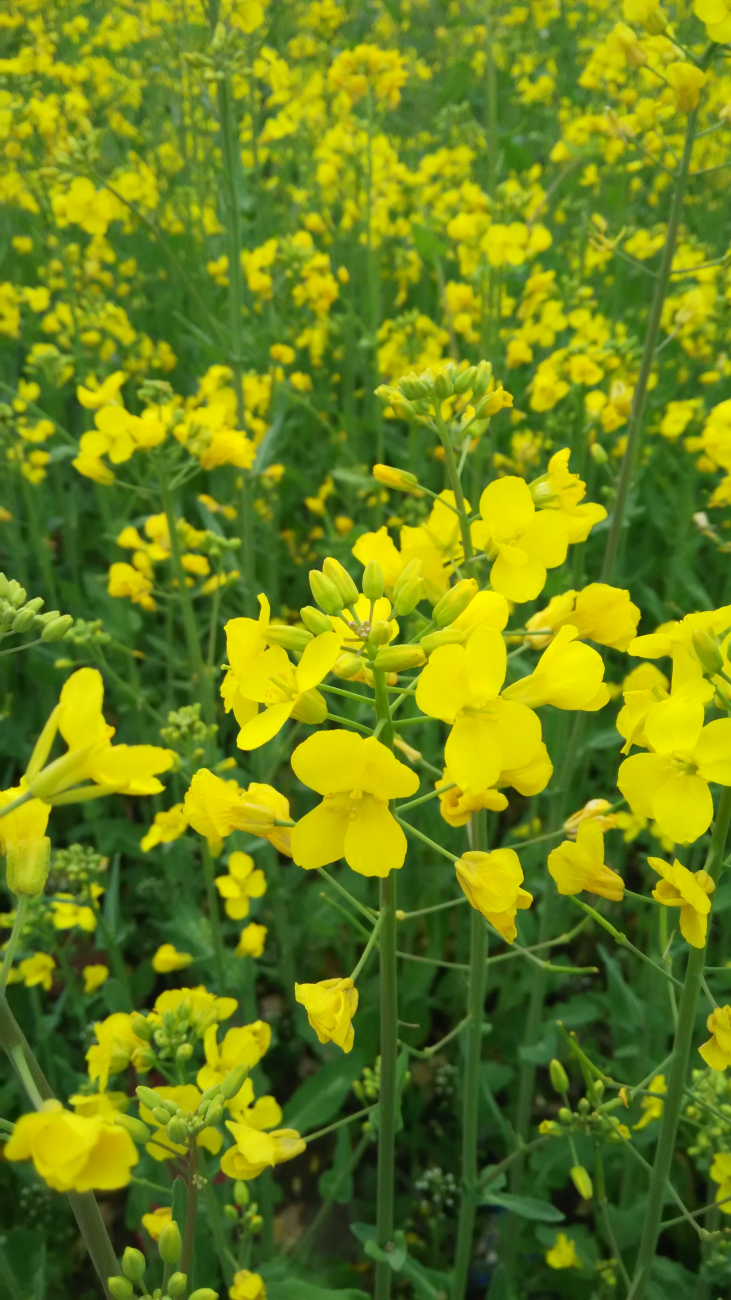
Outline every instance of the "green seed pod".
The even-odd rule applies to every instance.
[[[141,1251],[132,1247],[127,1247],[124,1252],[122,1259],[122,1269],[124,1277],[133,1283],[139,1282],[143,1277],[145,1272],[146,1264],[145,1258]]]
[[[714,675],[721,672],[723,668],[723,658],[717,642],[711,634],[702,629],[695,629],[692,634],[692,640],[693,648],[705,674]]]
[[[587,1170],[582,1166],[575,1166],[571,1168],[571,1178],[577,1191],[582,1198],[588,1201],[593,1197],[593,1186],[591,1178]]]
[[[434,607],[432,616],[437,625],[441,628],[453,622],[463,613],[479,590],[478,582],[474,579],[462,579],[443,595]]]
[[[15,616],[11,626],[14,633],[23,633],[29,630],[33,625],[35,621],[35,613],[24,606]]]
[[[475,376],[471,386],[472,387],[473,399],[479,399],[486,393],[492,378],[492,366],[490,362],[483,360],[477,366]]]
[[[313,639],[313,634],[305,628],[293,627],[275,624],[270,624],[266,632],[266,639],[269,645],[281,646],[288,650],[299,653],[303,652],[305,648]]]
[[[415,579],[423,576],[423,562],[419,559],[415,559],[408,563],[404,568],[394,584],[393,591],[394,600],[397,598],[400,591],[407,583]]]
[[[45,643],[52,643],[62,639],[73,625],[73,617],[69,615],[63,615],[47,623],[41,635],[42,639]]]
[[[160,1256],[165,1264],[172,1265],[176,1264],[180,1258],[182,1247],[180,1231],[176,1222],[173,1218],[161,1231],[158,1241],[158,1247]]]
[[[180,1116],[173,1116],[166,1125],[166,1132],[169,1139],[174,1145],[186,1145],[188,1140],[188,1128],[185,1120]]]
[[[175,1272],[169,1279],[167,1287],[167,1291],[172,1300],[177,1300],[178,1297],[183,1297],[187,1288],[187,1274],[180,1272]]]
[[[157,1092],[150,1088],[142,1085],[136,1087],[135,1091],[138,1098],[141,1103],[151,1110],[162,1106],[162,1099]]]
[[[412,580],[401,586],[398,595],[394,599],[394,606],[396,614],[403,617],[411,613],[424,597],[425,591],[424,579],[420,577]]]
[[[363,660],[355,654],[347,652],[339,656],[333,668],[334,674],[344,680],[349,680],[355,676],[360,672],[363,666]]]
[[[316,604],[328,615],[337,615],[342,611],[344,602],[339,589],[333,582],[320,571],[315,569],[310,571],[309,576],[310,587]]]
[[[333,583],[340,593],[344,605],[351,606],[357,601],[360,594],[351,576],[341,563],[332,557],[328,557],[323,561],[322,570],[323,574]]]
[[[362,580],[362,590],[367,599],[371,601],[375,601],[381,598],[384,593],[384,577],[381,567],[375,559],[372,559],[366,564]]]
[[[417,667],[423,666],[426,662],[426,657],[420,646],[411,646],[405,645],[401,646],[388,647],[378,651],[374,663],[374,667],[379,670],[398,673]]]
[[[306,606],[301,608],[300,613],[302,620],[309,631],[315,636],[332,630],[332,625],[330,619],[319,610],[312,606]]]
[[[133,1295],[133,1283],[126,1277],[117,1276],[107,1278],[107,1287],[114,1300],[129,1300]]]
[[[250,1072],[248,1065],[240,1064],[233,1068],[220,1085],[220,1094],[225,1100],[229,1100],[239,1092]]]
[[[455,379],[454,388],[456,393],[461,394],[472,388],[475,377],[477,373],[477,366],[469,366]]]
[[[447,628],[429,633],[420,638],[420,645],[428,657],[437,649],[444,645],[457,644],[464,644],[466,639],[466,633],[460,629]]]
[[[565,1094],[568,1090],[569,1084],[569,1080],[563,1064],[555,1058],[550,1061],[549,1068],[549,1072],[552,1085],[555,1091],[561,1095]]]
[[[132,1116],[120,1114],[115,1118],[115,1123],[126,1130],[135,1142],[139,1145],[141,1145],[149,1141],[152,1135],[150,1130],[144,1122]]]
[[[393,629],[391,627],[390,623],[384,620],[376,620],[373,624],[369,636],[369,642],[373,645],[382,646],[387,644],[391,638]]]

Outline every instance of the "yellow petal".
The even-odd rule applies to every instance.
[[[515,536],[524,531],[530,523],[535,513],[535,506],[529,488],[523,479],[513,476],[506,476],[489,484],[482,493],[479,506],[481,517],[489,523],[493,538],[499,542]]]
[[[363,790],[383,800],[406,797],[415,793],[419,786],[419,778],[416,772],[398,760],[389,749],[374,737],[366,737],[362,743],[362,752],[364,763],[361,780]]]
[[[651,819],[654,815],[654,798],[657,791],[669,778],[674,770],[669,761],[661,754],[635,754],[623,761],[619,769],[617,779],[618,788],[629,804],[634,814]]]
[[[505,641],[500,631],[486,625],[479,625],[475,629],[468,642],[465,653],[467,679],[472,699],[481,702],[493,699],[499,693],[505,677],[507,666],[507,657]]]
[[[330,671],[341,652],[341,637],[335,632],[327,632],[316,637],[306,646],[299,665],[295,671],[298,691],[309,690],[318,685]]]
[[[77,670],[69,677],[61,690],[58,717],[58,728],[70,749],[79,748],[92,743],[104,743],[113,733],[113,728],[107,727],[102,714],[102,707],[104,687],[101,675],[97,669],[88,667]]]
[[[523,603],[536,598],[544,588],[547,576],[545,565],[537,559],[525,557],[527,561],[520,566],[510,562],[510,548],[503,547],[492,567],[490,578],[493,589],[501,593],[508,599],[518,603]]]
[[[707,830],[713,820],[713,802],[707,783],[698,775],[674,773],[656,790],[653,800],[653,814],[661,831],[676,843],[680,844],[692,842]]]
[[[703,729],[704,711],[702,703],[682,696],[657,702],[648,712],[644,730],[648,741],[655,751],[662,754],[679,753],[691,755]]]
[[[565,561],[569,542],[569,533],[566,517],[561,511],[543,510],[537,513],[520,539],[520,545],[532,559],[538,560],[547,568],[557,567]]]
[[[702,776],[708,781],[716,782],[723,785],[731,785],[731,719],[718,719],[703,727],[698,741],[692,753],[693,760],[697,765]]]
[[[294,700],[288,702],[277,704],[267,708],[249,721],[240,731],[237,738],[237,746],[242,749],[251,750],[259,747],[271,739],[279,732],[291,715],[294,705]]]
[[[336,861],[343,856],[345,839],[350,822],[348,799],[342,795],[326,799],[297,823],[291,834],[292,855],[296,864],[306,869],[321,867]]]
[[[416,691],[416,703],[421,712],[431,717],[439,718],[447,722],[453,722],[459,712],[470,699],[470,691],[467,678],[466,649],[460,645],[445,645],[434,651],[419,678]]]
[[[460,788],[476,794],[484,791],[496,783],[504,764],[499,730],[494,720],[486,716],[473,714],[461,714],[453,726],[445,746],[445,761],[452,777]]]
[[[492,703],[491,711],[499,738],[502,755],[501,769],[513,770],[522,768],[533,761],[539,752],[542,744],[542,735],[540,719],[531,709],[520,703],[499,698]]]
[[[367,755],[362,754],[364,739],[350,731],[339,729],[317,732],[297,746],[292,755],[291,766],[298,779],[321,795],[361,788],[363,768]]]
[[[365,794],[354,817],[349,820],[345,837],[344,857],[353,870],[366,876],[386,877],[391,870],[400,868],[405,860],[407,845],[406,836],[390,812],[386,804]]]

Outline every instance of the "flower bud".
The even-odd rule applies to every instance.
[[[328,557],[323,561],[322,570],[323,574],[333,583],[341,595],[343,604],[350,607],[357,601],[360,594],[351,576],[341,563],[332,557]]]
[[[6,597],[9,603],[15,610],[19,610],[25,603],[27,596],[26,588],[21,587],[17,580],[11,580],[8,587],[8,591]]]
[[[35,621],[35,615],[34,611],[24,606],[15,616],[11,625],[12,631],[16,633],[23,633],[29,630],[33,625]]]
[[[717,642],[713,636],[703,629],[695,629],[692,634],[692,643],[697,657],[706,674],[713,675],[721,672],[723,668],[723,658]]]
[[[325,721],[327,714],[327,705],[324,698],[317,689],[311,688],[299,694],[291,716],[297,721],[303,722],[307,725],[318,725]]]
[[[441,597],[434,608],[432,616],[439,628],[443,627],[455,621],[465,610],[479,590],[478,582],[474,579],[462,579]]]
[[[392,408],[397,415],[406,420],[411,420],[415,418],[418,413],[417,407],[410,401],[405,398],[396,390],[391,399],[391,404]]]
[[[608,455],[604,447],[599,442],[593,442],[590,447],[590,453],[595,463],[599,465],[604,465],[608,463]]]
[[[452,644],[464,644],[466,639],[466,633],[460,629],[445,628],[434,632],[428,633],[420,639],[420,644],[425,653],[428,656],[441,646]]]
[[[115,1117],[115,1123],[126,1130],[135,1143],[141,1145],[149,1141],[152,1135],[150,1130],[146,1124],[141,1120],[129,1115],[120,1114]]]
[[[347,652],[339,656],[333,668],[334,674],[342,679],[347,680],[351,679],[359,673],[363,666],[363,660],[355,654]]]
[[[386,672],[402,672],[412,668],[423,666],[426,662],[426,657],[420,646],[399,646],[389,647],[379,650],[375,658],[373,667]]]
[[[153,1107],[152,1112],[153,1116],[157,1123],[166,1127],[171,1117],[170,1117],[169,1112],[161,1105]]]
[[[63,638],[72,626],[74,621],[72,615],[63,615],[53,620],[46,624],[41,635],[42,642],[51,643],[58,641]]]
[[[235,1203],[240,1206],[248,1206],[250,1202],[250,1194],[246,1183],[242,1181],[236,1181],[234,1185],[233,1196]]]
[[[558,1059],[554,1058],[549,1062],[549,1072],[552,1085],[555,1091],[561,1095],[565,1094],[568,1090],[569,1084],[569,1080],[565,1069],[562,1063]]]
[[[136,1037],[140,1038],[147,1042],[151,1041],[154,1030],[154,1025],[144,1016],[137,1012],[133,1012],[131,1019],[131,1028]],[[153,1091],[149,1089],[145,1091]],[[158,1094],[154,1094],[156,1098]],[[154,1104],[158,1104],[157,1100]]]
[[[178,1297],[183,1297],[187,1288],[187,1275],[181,1272],[176,1272],[170,1276],[167,1286],[167,1293],[173,1300],[177,1300]]]
[[[424,597],[425,591],[424,578],[418,577],[402,585],[394,602],[396,614],[403,617],[411,613]]]
[[[399,391],[408,399],[413,400],[429,396],[429,388],[426,382],[412,371],[408,376],[402,377],[399,381]]]
[[[191,1059],[194,1050],[192,1044],[188,1043],[183,1043],[176,1049],[176,1060],[180,1062],[184,1062]]]
[[[9,581],[4,573],[0,571],[0,599],[4,599],[7,598],[9,587]]]
[[[375,620],[372,626],[368,639],[371,644],[381,646],[387,645],[392,636],[392,628],[390,622],[383,620]]]
[[[329,618],[319,610],[312,606],[306,606],[301,608],[300,613],[302,620],[307,628],[314,636],[322,634],[326,632],[332,631],[332,625]]]
[[[433,385],[433,392],[438,401],[443,401],[454,394],[454,384],[450,374],[445,370],[440,370],[435,377]]]
[[[492,366],[490,362],[483,360],[477,366],[474,379],[471,384],[473,399],[478,400],[486,393],[492,379]]]
[[[384,592],[384,577],[381,567],[375,559],[370,559],[366,565],[364,571],[362,581],[362,590],[367,599],[374,602],[382,597]]]
[[[405,584],[416,578],[423,577],[423,562],[419,559],[414,559],[407,564],[402,571],[394,584],[393,591],[394,601]]]
[[[558,1110],[558,1119],[562,1125],[570,1125],[573,1121],[573,1115],[570,1109],[563,1107]]]
[[[145,1272],[146,1264],[145,1258],[141,1251],[132,1247],[127,1247],[124,1252],[122,1259],[122,1270],[124,1277],[133,1283],[139,1282],[143,1277]]]
[[[454,384],[455,393],[462,394],[472,388],[475,377],[477,373],[477,367],[473,366],[469,366],[459,375]]]
[[[570,1171],[572,1181],[577,1191],[582,1198],[589,1201],[593,1195],[593,1186],[591,1178],[587,1170],[582,1166],[573,1166]]]
[[[500,385],[492,392],[484,395],[477,403],[475,407],[475,419],[485,419],[490,417],[500,411],[504,406],[512,404],[512,397]]]
[[[49,873],[51,841],[45,836],[40,839],[21,839],[14,843],[8,840],[6,848],[6,881],[8,889],[14,894],[35,896],[42,893]]]
[[[344,602],[339,589],[333,582],[320,571],[315,569],[310,571],[309,576],[310,587],[316,604],[327,614],[336,615],[341,612]]]
[[[180,1258],[182,1247],[180,1231],[176,1219],[172,1219],[162,1230],[158,1240],[158,1248],[160,1256],[165,1264],[172,1265],[177,1263]]]
[[[300,653],[304,651],[305,647],[313,640],[313,634],[305,628],[294,627],[270,623],[266,631],[266,639],[268,644],[282,647],[288,650]],[[333,630],[329,625],[328,630]]]
[[[209,1126],[214,1126],[218,1124],[223,1117],[223,1107],[221,1103],[214,1103],[209,1108],[206,1114],[206,1124]]]
[[[220,1083],[215,1083],[206,1089],[202,1094],[199,1104],[199,1112],[204,1105],[204,1104],[208,1104],[213,1098],[218,1096],[220,1092]]]
[[[133,1283],[126,1277],[117,1276],[107,1278],[107,1289],[114,1300],[129,1300],[133,1295]]]
[[[188,1300],[218,1300],[219,1293],[209,1288],[204,1287],[197,1289],[188,1296]]]
[[[176,1115],[169,1120],[166,1126],[166,1132],[169,1139],[174,1145],[187,1145],[188,1139],[188,1128],[186,1122],[182,1117]]]
[[[239,1092],[249,1074],[249,1067],[245,1064],[239,1064],[232,1069],[220,1085],[220,1094],[225,1100],[229,1100]]]
[[[414,473],[381,464],[374,464],[372,472],[373,476],[376,481],[391,489],[409,492],[418,486],[418,479]]]

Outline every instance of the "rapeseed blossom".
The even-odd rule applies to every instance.
[[[656,857],[648,857],[648,863],[662,878],[653,890],[653,897],[666,907],[676,907],[680,908],[679,921],[681,933],[688,943],[697,948],[705,947],[709,912],[711,908],[710,894],[715,891],[715,884],[711,876],[703,869],[692,873],[676,859],[671,865]]]
[[[226,1120],[226,1126],[234,1137],[234,1145],[228,1148],[221,1160],[221,1171],[230,1178],[243,1181],[248,1181],[257,1177],[266,1169],[295,1158],[306,1149],[306,1144],[295,1129],[281,1129],[268,1133],[257,1130],[248,1125]]]
[[[132,1169],[138,1162],[139,1156],[130,1136],[124,1129],[96,1118],[88,1118],[65,1110],[59,1101],[52,1100],[44,1103],[40,1111],[22,1116],[16,1123],[13,1133],[4,1148],[5,1158],[10,1161],[31,1160],[37,1172],[47,1185],[60,1192],[85,1192],[91,1190],[115,1190],[129,1184]]]
[[[698,1048],[699,1052],[711,1070],[724,1071],[731,1063],[731,1006],[725,1005],[713,1009],[707,1020],[707,1027],[712,1037]]]
[[[169,1159],[171,1149],[178,1155],[185,1155],[187,1151],[187,1144],[173,1142],[166,1132],[166,1125],[158,1123],[150,1108],[141,1102],[139,1109],[141,1119],[151,1131],[151,1138],[145,1145],[145,1149],[152,1158],[159,1162]],[[175,1102],[180,1110],[187,1114],[192,1114],[197,1111],[202,1095],[199,1089],[191,1084],[170,1086],[157,1086],[155,1092],[164,1100]],[[209,1126],[203,1128],[198,1134],[196,1139],[197,1145],[216,1155],[220,1149],[223,1141],[220,1131],[213,1127]]]
[[[289,821],[289,804],[286,798],[268,785],[252,783],[244,790],[233,781],[225,781],[206,768],[200,768],[194,775],[184,801],[184,813],[190,825],[207,838],[213,851],[220,852],[225,838],[236,829],[268,839],[279,851],[291,856],[289,828],[275,826],[276,821]]]
[[[315,689],[331,670],[340,654],[341,638],[334,632],[326,632],[306,644],[299,664],[294,668],[284,648],[276,645],[264,651],[248,665],[245,676],[237,682],[237,701],[244,699],[253,711],[238,733],[237,744],[242,749],[256,749],[275,736],[290,717],[312,724],[324,722],[327,711],[326,701]],[[239,722],[244,711],[239,703],[236,715]],[[262,713],[258,712],[259,703],[265,706]]]
[[[236,851],[230,855],[228,863],[228,875],[216,877],[215,881],[219,894],[225,901],[226,914],[233,919],[238,920],[245,918],[250,910],[249,899],[262,897],[266,890],[266,881],[263,871],[254,868],[254,861],[251,856],[240,851]]]
[[[271,1027],[263,1021],[256,1021],[250,1025],[229,1029],[219,1044],[217,1024],[209,1025],[204,1034],[204,1048],[206,1063],[197,1073],[197,1083],[203,1091],[216,1083],[221,1083],[236,1066],[244,1065],[252,1070],[267,1052],[271,1041]]]
[[[306,1010],[309,1022],[321,1043],[334,1042],[346,1053],[351,1051],[355,1039],[352,1021],[358,1006],[358,992],[350,978],[332,978],[313,984],[295,984],[295,998]]]
[[[457,879],[471,906],[480,912],[508,943],[512,943],[518,935],[515,921],[516,911],[529,908],[534,897],[522,887],[523,873],[517,853],[513,849],[503,848],[491,852],[471,851],[463,854],[456,864]]]
[[[237,1271],[234,1275],[232,1285],[229,1289],[229,1300],[267,1300],[267,1295],[264,1280],[257,1274],[245,1269]]]
[[[624,884],[621,877],[604,863],[604,839],[601,827],[595,819],[590,819],[580,822],[575,842],[565,841],[548,855],[548,870],[557,885],[559,894],[572,895],[586,891],[613,901],[622,901],[624,894]]]
[[[192,954],[185,952],[178,951],[172,943],[165,943],[158,948],[152,958],[152,967],[158,973],[169,973],[187,968],[194,960]]]
[[[268,931],[268,927],[255,922],[251,922],[242,929],[235,952],[237,957],[251,957],[257,959],[262,956]]]

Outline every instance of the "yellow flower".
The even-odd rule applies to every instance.
[[[217,1025],[208,1026],[204,1036],[204,1048],[206,1063],[197,1073],[197,1082],[200,1088],[205,1090],[214,1084],[221,1083],[236,1066],[245,1065],[252,1069],[256,1066],[268,1050],[271,1040],[271,1028],[266,1022],[256,1021],[250,1025],[229,1029],[221,1043],[217,1042]]]
[[[623,0],[623,15],[628,23],[636,22],[642,25],[650,35],[659,35],[664,31],[667,25],[667,18],[658,0]]]
[[[151,579],[137,568],[124,562],[116,562],[111,565],[109,570],[107,591],[110,596],[116,598],[128,598],[150,612],[157,609],[156,601],[151,594],[153,587]]]
[[[238,1006],[237,1000],[231,997],[219,997],[209,992],[202,985],[194,988],[184,988],[168,990],[159,995],[148,1018],[156,1025],[161,1023],[165,1012],[170,1011],[177,1015],[183,1013],[196,1032],[202,1038],[209,1027],[229,1018],[236,1010]]]
[[[644,1095],[641,1100],[641,1106],[643,1113],[639,1121],[633,1126],[635,1130],[642,1130],[655,1120],[661,1118],[663,1111],[664,1104],[661,1098],[667,1091],[665,1076],[661,1074],[652,1079],[648,1086],[648,1092],[653,1095]]]
[[[352,1021],[358,1006],[358,992],[350,978],[332,978],[313,984],[295,984],[295,1000],[305,1007],[310,1025],[315,1031],[320,1043],[334,1042],[346,1053],[351,1051],[354,1040]]]
[[[483,519],[472,526],[473,541],[493,562],[490,578],[492,587],[509,599],[519,603],[535,599],[543,588],[547,578],[547,569],[559,566],[565,561],[569,542],[569,529],[564,513],[559,510],[537,511],[531,492],[524,480],[512,476],[495,480],[486,487],[480,499],[480,513]]]
[[[172,1209],[168,1206],[162,1206],[142,1216],[142,1225],[146,1230],[153,1241],[157,1242],[163,1230],[172,1220]]]
[[[185,797],[184,811],[190,825],[209,840],[210,844],[220,850],[224,839],[236,829],[267,839],[281,852],[291,856],[290,828],[274,826],[275,820],[289,820],[289,804],[286,798],[268,785],[252,783],[244,791],[234,781],[225,781],[203,767],[194,776]]]
[[[669,682],[666,676],[648,662],[629,673],[622,686],[625,703],[617,718],[616,727],[626,742],[621,751],[624,755],[629,753],[633,745],[649,749],[649,744],[644,729],[648,713],[655,704],[668,697]],[[698,692],[699,699],[704,700],[707,694],[707,683],[698,679],[682,687],[684,692]]]
[[[56,962],[51,955],[43,953],[36,953],[21,961],[17,967],[11,971],[8,983],[22,983],[29,988],[39,986],[43,987],[47,992],[51,990],[53,982],[53,973],[56,968]]]
[[[596,711],[609,701],[609,693],[603,680],[604,663],[597,651],[577,640],[578,633],[576,627],[564,625],[540,658],[533,672],[505,689],[502,699],[518,701],[533,709],[547,703],[562,709]]]
[[[701,89],[707,80],[707,74],[693,64],[685,62],[677,61],[668,65],[665,70],[665,76],[675,91],[676,106],[681,112],[689,113],[698,106]]]
[[[254,868],[254,859],[239,850],[231,854],[228,864],[228,875],[216,877],[215,882],[220,895],[225,901],[225,912],[231,919],[238,920],[245,918],[250,910],[249,898],[260,898],[266,891],[266,881],[263,871]]]
[[[711,904],[708,895],[715,891],[715,883],[705,869],[692,873],[676,859],[672,866],[660,858],[648,857],[648,863],[663,879],[653,890],[653,897],[666,907],[680,907],[680,931],[688,943],[700,949],[705,946],[708,920]]]
[[[512,943],[518,934],[515,924],[516,911],[529,908],[533,900],[533,895],[521,888],[524,877],[517,853],[512,849],[504,848],[489,852],[471,851],[463,854],[456,864],[456,872],[459,883],[472,907],[479,910],[508,943]]]
[[[84,980],[84,992],[88,995],[92,995],[104,984],[108,977],[109,973],[109,969],[103,964],[92,964],[84,967],[82,973]]]
[[[187,1144],[172,1142],[166,1131],[166,1125],[159,1125],[150,1109],[141,1103],[139,1107],[140,1118],[152,1131],[151,1140],[144,1145],[146,1150],[156,1161],[161,1162],[170,1158],[170,1149],[179,1155],[185,1155],[187,1151]],[[174,1101],[186,1115],[196,1112],[203,1093],[192,1083],[174,1086],[156,1086],[155,1090],[162,1099]],[[199,1132],[196,1139],[198,1145],[216,1155],[221,1149],[223,1138],[219,1130],[209,1125]]]
[[[229,1289],[229,1300],[267,1300],[266,1288],[263,1280],[258,1274],[245,1270],[239,1270],[234,1274],[233,1284]]]
[[[265,595],[259,594],[260,615],[257,620],[246,617],[229,620],[225,625],[227,656],[229,667],[220,689],[226,712],[233,710],[239,725],[243,727],[257,712],[254,702],[240,694],[240,685],[246,678],[251,665],[267,648],[267,634],[270,618],[269,602]]]
[[[569,838],[575,840],[580,825],[587,820],[594,820],[604,832],[615,827],[617,823],[616,815],[610,813],[611,804],[606,799],[592,799],[587,802],[582,809],[568,817],[564,823],[564,829]]]
[[[124,371],[116,371],[105,379],[101,384],[93,388],[89,388],[79,385],[76,391],[77,400],[85,409],[97,410],[106,405],[117,400],[121,388],[128,376]]]
[[[673,691],[691,679],[703,677],[703,667],[698,658],[693,642],[693,632],[704,631],[715,637],[727,631],[731,625],[731,606],[725,606],[716,610],[691,613],[682,620],[661,625],[654,633],[634,638],[628,648],[628,653],[642,658],[656,659],[670,654],[673,661]]]
[[[188,827],[188,820],[182,802],[174,805],[169,809],[156,813],[152,825],[140,842],[140,846],[143,852],[147,852],[159,844],[172,842],[184,834]]]
[[[92,1082],[98,1080],[101,1093],[106,1090],[109,1075],[121,1072],[132,1062],[139,1068],[139,1054],[146,1050],[147,1044],[135,1035],[131,1023],[131,1016],[123,1011],[111,1015],[103,1021],[94,1023],[94,1031],[97,1042],[90,1047],[86,1054],[89,1077]]]
[[[221,1160],[220,1170],[232,1179],[247,1181],[255,1178],[267,1168],[294,1158],[306,1149],[306,1143],[295,1129],[281,1129],[267,1134],[244,1124],[226,1120],[226,1125],[233,1135],[235,1144],[227,1150]]]
[[[595,819],[582,821],[578,828],[576,842],[565,841],[548,855],[548,871],[557,884],[559,894],[573,895],[584,890],[613,901],[622,901],[624,894],[624,885],[621,877],[604,864],[604,845],[602,829]]]
[[[129,1099],[124,1092],[114,1091],[72,1095],[69,1099],[69,1104],[73,1106],[75,1113],[87,1117],[96,1117],[111,1123],[116,1122],[117,1115],[126,1112],[130,1103]]]
[[[433,652],[419,679],[416,692],[416,702],[421,712],[453,724],[445,748],[445,764],[460,789],[479,795],[495,784],[501,775],[530,763],[539,755],[541,743],[541,726],[537,715],[520,702],[508,701],[499,694],[507,669],[507,657],[504,639],[495,628],[481,625],[474,630],[466,645],[445,645]]]
[[[731,786],[731,719],[719,719],[704,726],[704,710],[702,701],[683,694],[655,704],[648,713],[644,725],[646,737],[654,752],[629,756],[619,767],[617,785],[635,814],[656,820],[661,832],[680,844],[694,841],[708,829],[713,817],[713,804],[708,781]]]
[[[708,37],[712,41],[723,44],[731,40],[731,5],[725,0],[695,0],[694,7],[694,14],[705,24]]]
[[[97,923],[95,914],[90,906],[79,905],[72,895],[59,894],[51,900],[51,918],[55,929],[62,930],[78,927],[89,933],[93,933]]]
[[[711,1034],[711,1039],[699,1047],[699,1053],[711,1069],[717,1071],[724,1071],[731,1063],[731,1006],[726,1005],[713,1009],[707,1020],[707,1028]]]
[[[8,889],[15,894],[39,895],[43,890],[48,874],[50,859],[50,840],[45,834],[50,808],[38,799],[32,799],[0,819],[0,848],[6,859],[6,881]],[[4,807],[26,792],[26,783],[24,778],[20,785],[0,793],[0,807]]]
[[[545,1254],[546,1263],[553,1269],[581,1268],[582,1265],[577,1253],[575,1242],[564,1233],[558,1233],[554,1244]]]
[[[194,959],[191,953],[177,951],[173,943],[165,943],[158,948],[152,959],[152,968],[159,973],[168,973],[187,968]]]
[[[600,504],[591,502],[583,503],[586,492],[586,485],[578,474],[569,471],[570,448],[562,448],[551,457],[546,474],[533,481],[530,485],[531,496],[539,507],[561,511],[568,529],[570,543],[582,542],[586,540],[593,526],[607,517],[606,509]]]
[[[721,1211],[726,1214],[731,1214],[731,1152],[715,1152],[713,1163],[710,1169],[710,1178],[720,1185],[715,1197]]]
[[[138,1153],[128,1133],[119,1126],[106,1123],[98,1118],[89,1118],[64,1110],[59,1100],[45,1101],[41,1111],[20,1117],[4,1150],[5,1158],[11,1161],[32,1160],[36,1172],[53,1189],[60,1192],[84,1192],[92,1190],[113,1190],[129,1185],[132,1167],[138,1163]]]
[[[241,957],[249,956],[258,959],[263,953],[268,930],[266,926],[251,921],[241,932],[238,944],[235,950],[235,955]]]
[[[295,863],[307,869],[324,866],[343,857],[353,869],[363,875],[384,877],[404,864],[407,845],[405,835],[389,810],[388,800],[414,794],[420,785],[418,776],[395,758],[389,749],[374,737],[363,738],[344,729],[318,732],[298,746],[292,755],[291,766],[298,779],[324,797],[322,802],[299,821],[292,831],[292,850]]]
[[[557,630],[567,624],[576,628],[579,636],[619,650],[626,650],[635,636],[640,614],[639,608],[631,602],[629,592],[600,583],[592,583],[580,591],[570,590],[552,598],[547,607],[532,616],[525,625],[531,636],[526,638],[536,649],[544,648]],[[547,635],[541,636],[534,633],[545,630]]]
[[[493,811],[503,811],[508,805],[508,799],[494,788],[477,795],[462,790],[452,783],[452,777],[445,768],[443,778],[435,784],[435,788],[440,791],[439,796],[441,817],[451,826],[458,827],[470,823],[473,812],[483,808]],[[451,789],[441,790],[441,786],[453,785]]]

